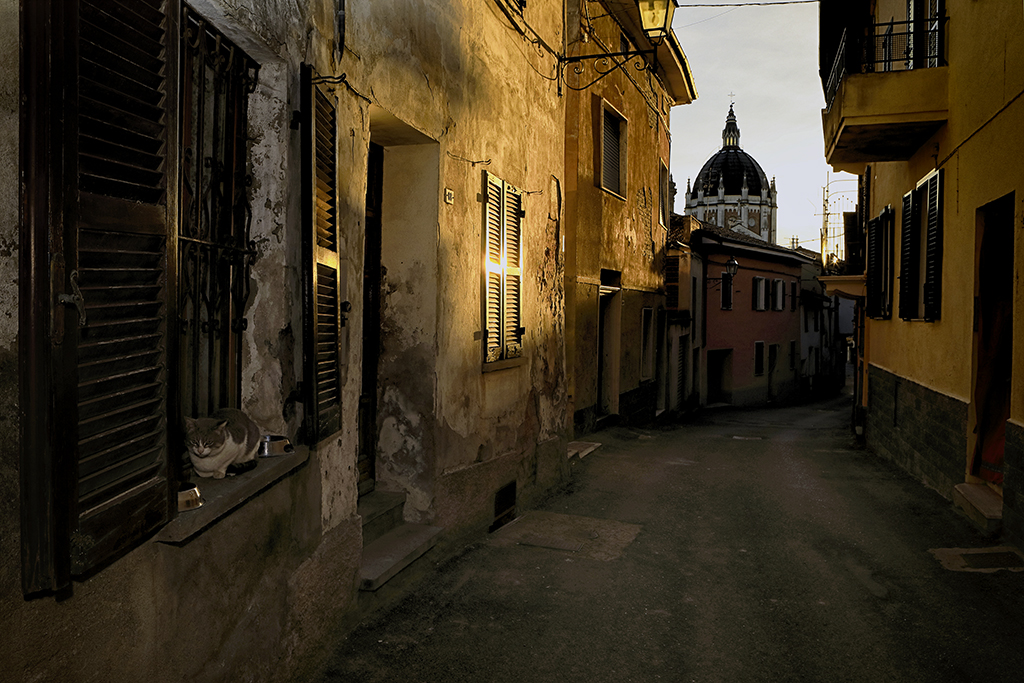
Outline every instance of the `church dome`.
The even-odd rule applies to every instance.
[[[770,186],[765,173],[757,162],[739,147],[739,131],[732,105],[730,107],[723,135],[723,147],[705,162],[692,186],[690,197],[693,201],[697,200],[699,190],[704,189],[704,196],[716,196],[718,192],[719,182],[724,182],[724,195],[741,195],[745,178],[749,196],[758,198],[763,190],[769,190]]]

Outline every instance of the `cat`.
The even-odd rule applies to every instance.
[[[234,474],[246,471],[256,466],[256,455],[261,436],[259,428],[243,411],[232,408],[217,410],[211,417],[199,418],[185,417],[186,443],[194,470],[200,477],[222,479],[227,474]]]

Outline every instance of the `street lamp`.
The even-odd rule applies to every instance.
[[[648,76],[657,69],[657,49],[672,32],[672,18],[677,5],[677,0],[635,0],[642,30],[652,48],[646,50],[634,49],[623,51],[574,56],[559,56],[558,82],[558,91],[560,96],[564,77],[563,73],[567,66],[573,65],[573,72],[578,75],[583,73],[582,63],[592,61],[591,67],[599,74],[595,79],[583,86],[568,86],[575,90],[584,90],[620,67],[630,64],[638,71],[648,71]]]
[[[658,45],[668,36],[671,31],[673,14],[677,4],[677,0],[638,0],[638,3],[643,30],[646,36],[653,44]]]
[[[725,275],[729,277],[730,282],[734,278],[738,271],[739,267],[738,261],[736,260],[734,256],[730,256],[729,260],[725,263]],[[723,277],[716,278],[710,277],[705,277],[705,281],[708,283],[718,283],[718,285],[712,285],[712,288],[719,286],[725,278]]]

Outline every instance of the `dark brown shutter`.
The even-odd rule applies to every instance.
[[[869,220],[867,224],[867,256],[866,279],[866,315],[871,318],[881,318],[883,314],[883,299],[882,282],[883,262],[882,245],[883,247],[881,217]]]
[[[524,215],[522,204],[522,192],[506,183],[504,194],[505,199],[504,218],[505,271],[504,314],[503,326],[504,336],[505,358],[516,358],[522,355],[522,338],[523,332],[521,316],[522,279],[521,248],[522,223]]]
[[[723,271],[721,274],[721,308],[727,310],[731,310],[733,303],[733,276],[728,273]]]
[[[943,240],[942,219],[942,172],[941,170],[929,179],[925,186],[927,213],[927,231],[925,237],[925,268],[923,293],[924,319],[931,321],[941,319],[941,284]]]
[[[680,256],[665,256],[665,267],[666,308],[669,310],[679,310],[680,306],[679,293],[680,285],[679,280]]]
[[[503,306],[502,287],[502,241],[503,227],[502,201],[504,192],[502,181],[487,172],[486,179],[485,221],[484,240],[485,281],[484,306],[485,362],[492,362],[500,359],[502,352],[502,310]]]
[[[304,373],[307,396],[307,439],[313,444],[338,431],[341,426],[341,383],[343,309],[346,289],[345,274],[340,257],[338,232],[337,103],[332,94],[313,82],[313,71],[308,65],[302,65],[301,77],[302,196],[304,294]]]
[[[920,225],[919,214],[920,210],[914,191],[903,196],[900,262],[900,293],[899,316],[906,321],[918,317],[918,271],[919,229]]]
[[[33,145],[51,145],[48,157],[29,150],[22,160],[29,214],[23,228],[38,246],[41,230],[50,232],[45,264],[38,249],[25,258],[35,265],[31,278],[48,277],[49,299],[29,296],[21,320],[48,329],[48,340],[33,334],[27,353],[33,369],[22,377],[28,436],[23,442],[23,518],[34,517],[23,529],[23,587],[26,593],[57,589],[131,547],[170,519],[175,510],[175,489],[171,481],[167,417],[173,397],[168,367],[174,281],[177,145],[177,2],[82,0],[78,2],[37,2],[25,17],[27,69],[34,76],[23,114],[48,117],[50,123],[25,129]],[[61,179],[48,192],[37,185],[52,175]],[[55,223],[47,226],[40,202],[47,202]],[[48,89],[62,88],[65,97],[49,99]],[[40,438],[39,430],[53,430],[51,438]],[[49,20],[53,33],[38,33]],[[28,282],[27,287],[37,293],[38,283]]]

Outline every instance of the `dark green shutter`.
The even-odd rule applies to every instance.
[[[606,108],[603,112],[603,139],[602,162],[602,183],[603,187],[617,194],[622,194],[620,169],[621,153],[621,120]]]
[[[304,305],[304,373],[307,396],[307,439],[314,444],[341,429],[342,308],[346,289],[345,274],[340,256],[338,229],[337,104],[333,94],[313,82],[313,71],[308,65],[303,65],[301,72],[302,194]]]
[[[679,280],[680,256],[665,256],[665,267],[666,308],[669,310],[677,310],[680,308],[679,301]]]
[[[867,257],[866,280],[866,315],[871,318],[881,318],[883,314],[882,270],[883,272],[882,233],[881,217],[869,220],[867,224]]]
[[[920,209],[916,200],[915,193],[911,192],[903,196],[900,262],[900,293],[899,316],[906,321],[918,317],[918,286],[919,232],[920,224],[919,215]]]
[[[927,213],[927,231],[925,237],[925,267],[923,292],[924,318],[930,321],[941,319],[941,284],[943,240],[942,219],[942,172],[941,170],[929,179],[925,185]]]

